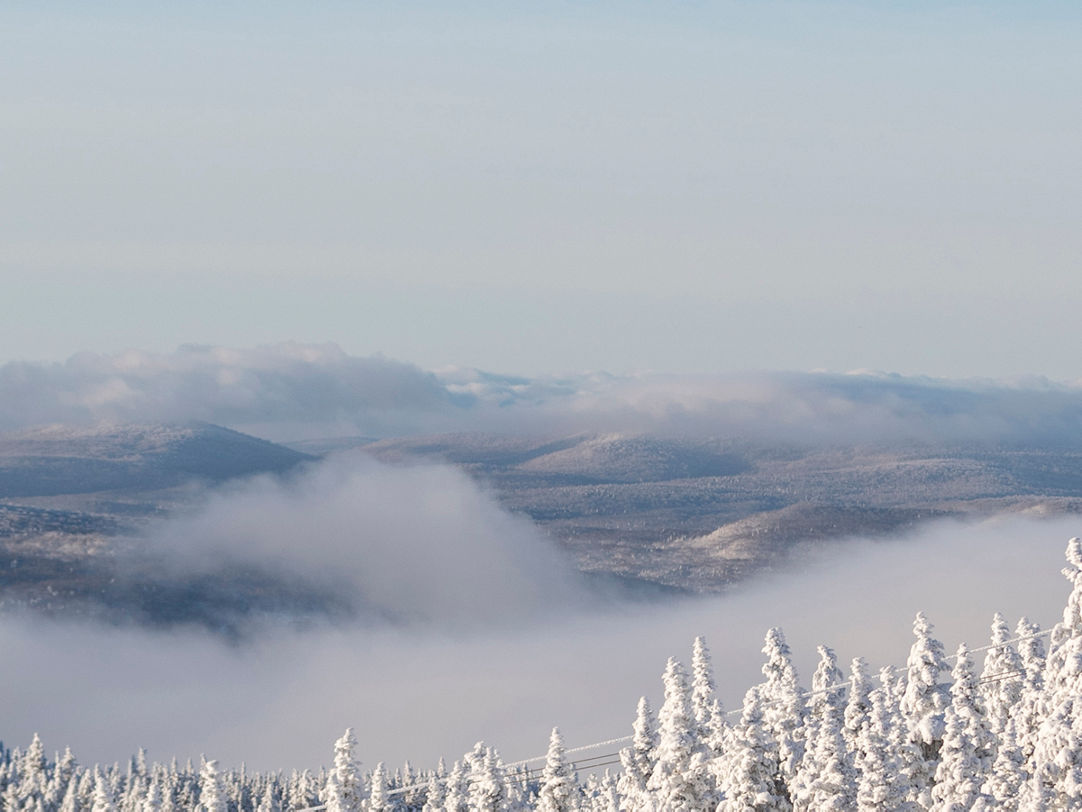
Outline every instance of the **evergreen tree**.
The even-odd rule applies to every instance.
[[[686,672],[677,660],[669,658],[663,678],[665,699],[659,714],[659,740],[654,768],[647,782],[647,789],[652,793],[659,808],[664,809],[676,808],[689,809],[698,808],[699,800],[696,796],[691,762],[694,754],[703,751],[697,737],[698,726],[692,714],[690,695]]]
[[[1067,548],[1068,566],[1062,571],[1073,586],[1061,621],[1053,629],[1045,671],[1045,687],[1044,712],[1034,750],[1032,783],[1026,803],[1044,804],[1046,808],[1069,809],[1082,809],[1082,539],[1072,537]]]
[[[1032,760],[1035,748],[1040,720],[1040,715],[1044,698],[1044,671],[1046,658],[1044,644],[1040,626],[1022,617],[1016,628],[1015,636],[1020,639],[1017,645],[1023,673],[1021,680],[1019,705],[1012,714],[1016,721],[1016,737],[1025,764],[1027,773],[1032,771]]]
[[[852,754],[853,762],[858,763],[862,755],[861,748],[864,731],[869,722],[872,705],[871,695],[873,686],[866,661],[858,657],[851,660],[848,696],[843,714],[843,734],[847,751]]]
[[[370,778],[369,797],[367,802],[364,806],[366,812],[391,812],[395,804],[387,798],[388,782],[388,776],[383,762],[378,762]]]
[[[694,639],[692,657],[691,712],[697,726],[696,737],[700,742],[705,742],[709,735],[712,718],[712,704],[714,699],[715,685],[710,652],[703,637],[699,636]]]
[[[991,628],[991,647],[987,652],[980,680],[980,687],[988,717],[988,727],[997,741],[1006,726],[1008,720],[1020,705],[1023,682],[1021,676],[1024,670],[1020,656],[1008,642],[1011,636],[1009,625],[998,611],[994,616]]]
[[[447,779],[444,806],[445,812],[468,812],[469,790],[469,779],[466,767],[464,763],[456,760]]]
[[[931,791],[934,809],[940,812],[951,812],[968,810],[976,804],[992,762],[991,745],[992,739],[978,683],[967,647],[963,644],[958,647],[955,666],[952,672],[951,701],[945,712],[944,731],[940,758],[935,775],[935,785]]]
[[[479,812],[496,812],[505,808],[508,794],[505,784],[503,766],[496,751],[492,748],[486,748],[485,756],[482,762],[479,774],[475,775],[471,781],[470,800],[470,809]]]
[[[542,812],[567,812],[579,809],[579,788],[576,776],[566,760],[564,742],[558,728],[553,728],[546,757],[546,763],[542,773],[538,809]]]
[[[356,740],[352,728],[347,728],[344,734],[335,742],[333,766],[327,777],[324,790],[327,812],[360,812],[362,806],[363,784],[358,763],[355,756]]]
[[[921,748],[922,759],[910,777],[914,800],[927,808],[932,804],[930,792],[938,762],[945,726],[945,710],[948,703],[939,683],[942,672],[947,670],[942,644],[932,636],[932,626],[920,611],[913,624],[914,641],[907,662],[907,679],[905,692],[901,701],[901,709],[912,742]]]
[[[763,715],[767,731],[776,740],[782,795],[789,799],[789,786],[794,778],[804,750],[804,732],[805,710],[803,692],[798,683],[796,672],[790,658],[790,650],[779,627],[768,630],[762,651],[767,657],[761,671],[767,679],[762,687]]]
[[[839,687],[842,683],[842,674],[837,665],[836,655],[829,647],[820,645],[818,649],[820,659],[812,678],[812,691],[808,701],[808,709],[805,728],[805,752],[793,782],[791,794],[795,809],[806,808],[811,799],[811,783],[823,771],[819,760],[821,754],[815,753],[819,730],[825,724],[836,726],[840,734],[843,723],[844,701],[844,688]],[[842,752],[849,752],[843,741]]]
[[[722,798],[717,808],[718,812],[786,812],[792,808],[784,783],[780,775],[776,741],[767,728],[761,695],[761,687],[757,686],[746,692],[740,721],[734,730],[731,748],[724,758],[724,772],[720,787]]]
[[[94,774],[94,791],[91,812],[117,812],[113,787],[108,779],[99,769],[95,767]],[[218,810],[210,810],[207,812],[218,812]]]
[[[649,805],[647,800],[648,792],[646,786],[656,761],[655,755],[658,742],[657,724],[647,698],[643,695],[638,702],[636,716],[633,726],[633,732],[631,745],[622,749],[620,755],[623,771],[619,781],[619,792],[631,809],[646,809]]]
[[[200,773],[199,791],[199,803],[201,812],[228,812],[228,804],[225,790],[216,760],[204,760]]]
[[[859,743],[857,797],[857,808],[863,812],[901,812],[910,809],[908,772],[905,768],[906,759],[903,748],[908,748],[913,758],[918,755],[916,747],[908,742],[899,712],[895,708],[892,669],[881,668],[878,687],[870,693],[871,709],[867,725],[863,726]]]

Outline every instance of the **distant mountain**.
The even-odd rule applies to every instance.
[[[195,480],[213,482],[260,473],[280,473],[314,457],[295,450],[212,424],[182,425],[106,425],[94,427],[53,426],[0,435],[0,498],[46,496],[128,490],[146,491],[173,487]]]
[[[460,434],[382,440],[363,447],[366,452],[390,461],[421,457],[455,463],[489,485],[507,509],[526,514],[566,545],[583,571],[616,575],[683,589],[712,590],[783,560],[797,544],[861,535],[874,536],[896,532],[936,518],[982,516],[1018,511],[1082,512],[1082,455],[1077,448],[1019,444],[885,442],[872,444],[770,442],[725,438],[681,438],[612,434],[542,437]]]

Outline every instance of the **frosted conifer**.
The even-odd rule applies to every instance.
[[[696,736],[697,726],[692,714],[689,688],[685,669],[675,658],[669,658],[663,678],[664,688],[664,701],[658,715],[659,729],[655,764],[647,783],[647,788],[653,795],[659,807],[665,809],[693,803],[687,778],[692,757],[700,747]]]
[[[324,793],[328,812],[361,812],[363,787],[358,763],[355,758],[356,740],[352,728],[347,728],[344,734],[335,742],[333,765],[327,777]]]
[[[94,774],[94,789],[91,812],[116,812],[116,807],[113,787],[108,779],[99,769],[95,767]],[[218,810],[212,810],[209,812],[218,812]]]
[[[656,750],[658,741],[656,721],[647,698],[643,696],[638,701],[636,718],[633,724],[633,732],[631,745],[622,749],[620,755],[623,771],[619,781],[619,793],[628,799],[629,806],[634,809],[646,808],[646,784],[654,768]]]
[[[791,788],[792,799],[795,807],[800,808],[810,800],[810,786],[815,777],[819,775],[822,769],[815,752],[815,744],[820,729],[824,722],[842,729],[845,696],[843,688],[838,687],[842,682],[842,674],[837,665],[836,655],[829,647],[820,645],[818,649],[820,659],[812,678],[812,692],[809,698],[805,732],[805,750]]]
[[[723,797],[717,808],[718,812],[742,812],[753,811],[788,812],[792,807],[780,775],[776,741],[766,728],[760,686],[746,692],[740,721],[734,729],[731,748],[724,758],[724,774],[720,787]]]
[[[991,647],[987,652],[980,680],[980,687],[988,717],[988,727],[997,739],[1006,726],[1007,721],[1020,705],[1023,683],[1020,674],[1023,670],[1021,657],[1007,641],[1011,638],[1009,626],[1001,614],[997,612],[994,616],[991,628]]]
[[[781,630],[775,627],[768,631],[762,651],[767,657],[761,671],[767,679],[762,686],[763,716],[765,727],[777,743],[780,776],[785,787],[784,793],[788,798],[788,786],[794,777],[803,754],[803,748],[805,706],[795,669],[790,658],[790,651]]]
[[[858,762],[861,755],[861,743],[864,729],[868,726],[872,705],[871,695],[873,686],[866,661],[859,657],[852,660],[850,666],[849,689],[843,716],[843,734],[848,752],[853,753],[854,763]]]
[[[1044,713],[1034,749],[1032,785],[1029,789],[1027,803],[1038,803],[1057,808],[1082,808],[1082,539],[1072,537],[1067,548],[1068,565],[1062,572],[1073,585],[1061,622],[1053,628],[1045,672],[1045,697],[1042,709]]]
[[[715,691],[715,685],[710,652],[703,637],[699,636],[694,639],[692,657],[691,711],[697,726],[696,737],[701,742],[705,742],[709,735],[712,718],[711,709]]]
[[[538,809],[544,812],[565,812],[579,808],[579,789],[577,779],[566,760],[563,738],[558,728],[553,728],[546,757],[546,763],[542,773]]]
[[[859,744],[857,798],[857,808],[863,812],[902,812],[910,807],[908,799],[909,791],[908,774],[904,767],[903,755],[898,750],[903,747],[909,748],[914,756],[917,752],[915,746],[908,743],[906,734],[900,730],[902,723],[894,705],[894,688],[892,670],[888,667],[880,670],[880,685],[870,694],[871,708],[867,724],[863,727]]]
[[[393,802],[389,801],[386,795],[388,782],[387,772],[383,762],[378,762],[370,778],[369,797],[367,802],[364,806],[365,812],[390,812],[393,808]]]
[[[913,626],[914,640],[907,662],[907,678],[905,692],[901,700],[901,710],[912,742],[921,748],[922,761],[917,763],[910,778],[914,800],[927,807],[931,804],[930,790],[934,777],[945,726],[944,718],[947,699],[939,684],[943,672],[947,670],[942,644],[932,636],[932,626],[922,612],[917,613]]]
[[[931,795],[934,809],[940,812],[952,812],[971,809],[978,801],[987,772],[991,765],[991,738],[977,681],[967,647],[963,644],[958,647],[955,666],[952,672],[951,701],[945,712],[943,740]]]
[[[217,760],[204,760],[200,773],[199,790],[199,804],[201,812],[227,812],[228,804],[225,789],[223,785],[222,777],[219,772]]]
[[[469,776],[465,764],[456,760],[453,765],[446,782],[446,792],[444,804],[444,812],[467,812],[469,797]]]

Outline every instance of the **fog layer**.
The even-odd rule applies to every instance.
[[[543,753],[548,729],[558,723],[572,745],[628,734],[639,694],[660,702],[659,676],[668,655],[687,657],[694,634],[705,634],[713,649],[721,696],[730,709],[758,675],[762,635],[769,626],[781,625],[787,633],[805,685],[810,677],[817,642],[835,646],[843,663],[860,654],[876,665],[905,662],[913,613],[925,609],[949,650],[963,639],[973,646],[984,643],[993,610],[1003,611],[1013,623],[1023,612],[1046,626],[1057,619],[1068,590],[1059,573],[1064,542],[1078,530],[1076,520],[1014,521],[937,525],[909,539],[818,547],[788,570],[750,581],[728,596],[657,606],[625,605],[549,618],[545,599],[524,605],[504,593],[488,598],[489,577],[462,567],[456,582],[464,606],[490,608],[470,629],[450,630],[436,622],[404,626],[266,627],[259,639],[234,647],[198,633],[164,633],[6,617],[0,625],[0,641],[7,664],[0,677],[3,694],[21,698],[5,712],[4,742],[25,743],[36,729],[50,749],[71,745],[83,762],[122,759],[142,744],[156,760],[205,754],[258,769],[314,766],[329,761],[333,739],[348,725],[357,727],[361,757],[370,768],[378,760],[431,765],[441,755],[455,758],[481,737],[500,748],[509,760]],[[369,558],[369,581],[399,584],[394,556]],[[363,569],[365,564],[336,549],[324,564]],[[507,600],[521,614],[520,623],[502,622]],[[413,550],[421,567],[426,549]]]
[[[407,624],[443,627],[493,627],[543,617],[589,601],[586,583],[551,540],[528,520],[505,512],[465,474],[452,466],[423,465],[393,466],[379,463],[363,454],[344,454],[306,467],[289,478],[260,477],[214,491],[194,509],[162,523],[132,545],[132,564],[151,565],[159,578],[175,580],[218,573],[254,571],[274,581],[328,595],[353,610],[357,622]]]

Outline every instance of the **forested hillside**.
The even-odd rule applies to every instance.
[[[295,810],[317,807],[339,812],[365,810],[678,810],[873,810],[1082,809],[1082,538],[1069,541],[1065,574],[1072,586],[1062,621],[1047,632],[1021,618],[1013,631],[999,613],[992,620],[990,644],[946,655],[927,617],[918,613],[913,625],[914,638],[905,666],[882,668],[876,675],[857,657],[844,675],[832,650],[822,645],[809,690],[799,682],[781,629],[766,632],[762,683],[748,689],[741,709],[725,712],[714,693],[713,668],[705,641],[695,639],[690,670],[671,658],[663,674],[664,695],[656,718],[646,697],[639,701],[630,736],[569,751],[554,728],[545,758],[505,764],[496,750],[481,742],[450,767],[388,769],[383,763],[364,773],[356,758],[357,741],[351,728],[335,743],[332,767],[320,771],[264,774],[221,770],[214,759],[195,765],[148,764],[143,751],[127,765],[81,766],[69,750],[49,761],[37,736],[26,749],[4,750],[0,776],[4,809],[40,812],[199,809],[215,812]]]

